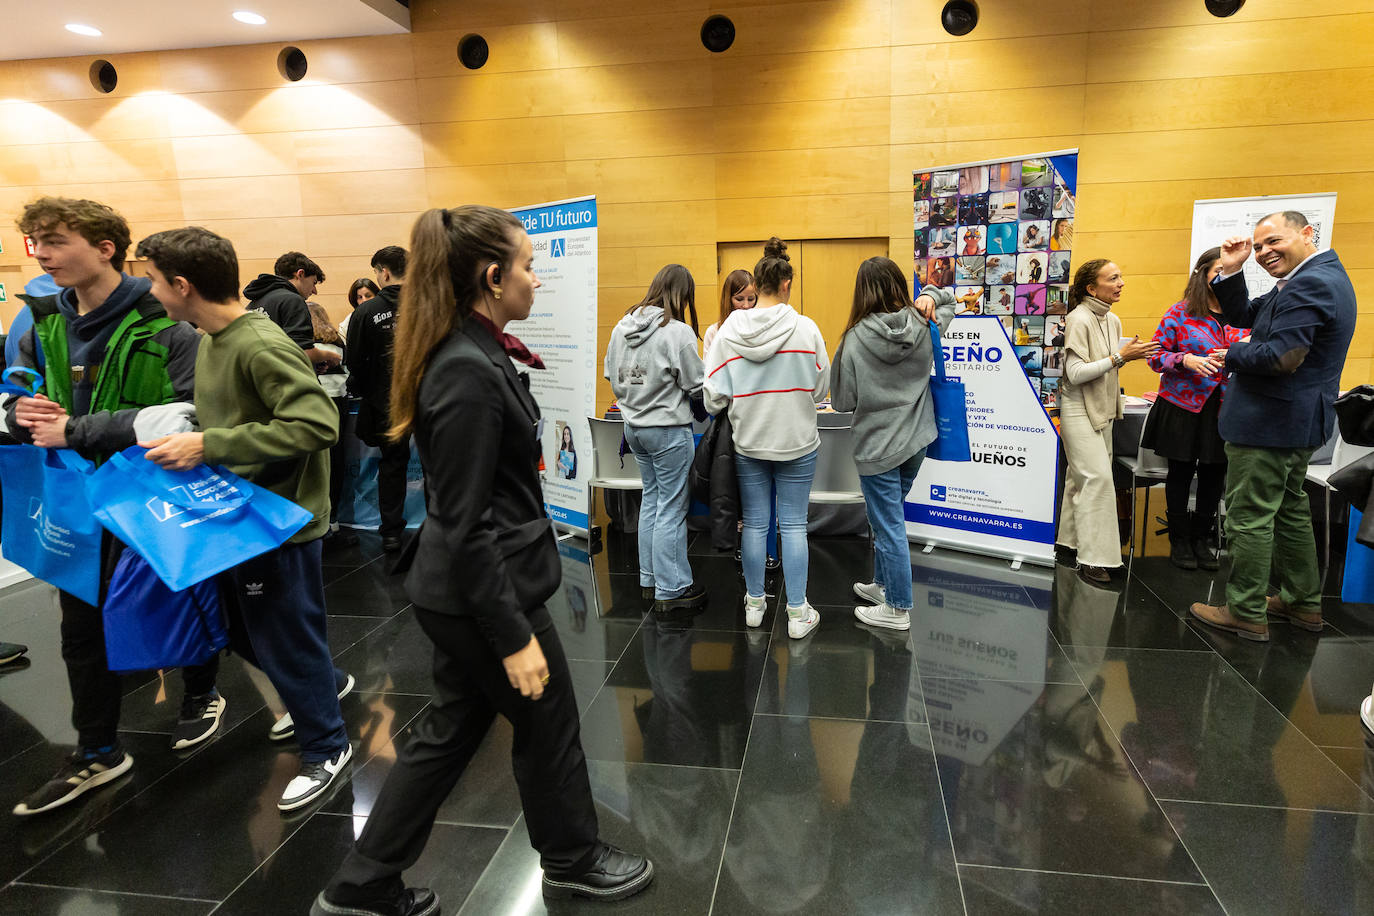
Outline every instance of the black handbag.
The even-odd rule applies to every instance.
[[[1374,385],[1362,384],[1351,389],[1337,398],[1334,405],[1342,438],[1349,444],[1374,448]]]

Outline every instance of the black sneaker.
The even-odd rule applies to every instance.
[[[662,614],[699,608],[707,603],[708,597],[706,589],[700,584],[694,583],[682,594],[673,598],[656,601],[653,607],[654,612]]]
[[[780,558],[770,556],[766,558],[765,567],[766,572],[774,572],[780,569],[782,564]]]
[[[16,816],[28,816],[43,813],[70,803],[84,793],[118,779],[132,767],[133,757],[117,746],[106,754],[88,755],[79,750],[73,753],[59,771],[44,785],[23,799],[12,811]]]
[[[651,861],[645,857],[625,852],[613,846],[604,845],[588,869],[576,875],[551,875],[546,872],[542,880],[542,889],[546,898],[563,899],[577,896],[600,900],[618,900],[637,894],[651,883],[654,871]]]
[[[179,750],[190,748],[210,738],[219,728],[223,712],[227,705],[226,700],[213,690],[208,694],[184,696],[178,720],[172,734],[172,749]]]
[[[0,665],[4,665],[18,660],[24,656],[28,650],[27,646],[2,642],[0,642]]]
[[[384,552],[389,554],[399,552],[402,546],[401,536],[389,535],[382,537],[381,544]]]
[[[439,901],[434,892],[426,888],[405,888],[395,893],[369,893],[364,889],[357,889],[351,892],[335,890],[334,899],[330,899],[329,891],[323,891],[317,896],[310,910],[310,916],[433,916],[439,912]]]
[[[288,784],[278,804],[279,811],[289,812],[306,806],[326,794],[335,783],[339,775],[351,760],[352,754],[351,745],[346,745],[344,749],[337,754],[332,759],[302,764],[299,774]]]

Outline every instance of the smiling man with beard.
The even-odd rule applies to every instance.
[[[1253,238],[1231,237],[1221,247],[1222,274],[1212,283],[1227,326],[1252,328],[1251,336],[1219,353],[1231,378],[1218,420],[1229,464],[1225,501],[1232,566],[1224,605],[1192,604],[1191,615],[1205,623],[1255,641],[1268,641],[1268,621],[1286,622],[1318,633],[1322,628],[1320,580],[1309,505],[1303,487],[1311,453],[1329,439],[1335,424],[1334,402],[1356,321],[1356,299],[1352,283],[1335,251],[1317,252],[1314,229],[1301,212],[1286,211],[1265,216],[1256,226]],[[1278,280],[1272,291],[1251,301],[1241,269],[1253,249],[1257,263]],[[1268,596],[1271,566],[1277,569],[1280,595]]]

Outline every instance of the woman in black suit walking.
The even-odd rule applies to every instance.
[[[415,541],[405,586],[419,624],[435,645],[435,697],[383,786],[357,844],[316,902],[311,913],[428,916],[438,910],[437,897],[427,889],[405,888],[400,874],[419,859],[440,806],[463,772],[498,712],[514,725],[514,768],[532,846],[540,852],[545,896],[617,899],[636,893],[652,881],[653,864],[600,841],[568,666],[545,603],[560,585],[561,565],[538,479],[540,412],[512,359],[542,369],[542,362],[503,329],[509,321],[527,318],[538,286],[531,243],[520,221],[506,211],[478,205],[424,212],[413,229],[410,267],[401,300],[391,395],[392,438],[413,432],[425,472],[428,516]]]

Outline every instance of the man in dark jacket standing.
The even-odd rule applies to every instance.
[[[1335,251],[1317,252],[1314,229],[1301,212],[1286,211],[1269,215],[1257,224],[1253,238],[1229,238],[1221,248],[1222,274],[1212,283],[1227,325],[1253,328],[1250,337],[1224,351],[1225,369],[1231,376],[1219,421],[1229,465],[1225,503],[1232,564],[1225,605],[1192,604],[1190,613],[1202,622],[1255,641],[1268,641],[1268,621],[1286,622],[1318,633],[1322,628],[1320,580],[1308,500],[1303,488],[1311,453],[1329,439],[1335,426],[1334,401],[1356,321],[1356,299],[1352,284]],[[1274,290],[1250,301],[1241,269],[1253,249],[1257,263],[1278,280]],[[1271,564],[1278,572],[1280,595],[1268,596]]]
[[[312,363],[337,365],[341,358],[336,354],[316,348],[313,327],[307,303],[308,299],[315,295],[319,284],[324,283],[325,275],[317,264],[302,253],[292,251],[282,255],[275,261],[273,274],[261,274],[244,287],[244,297],[249,300],[248,310],[261,312],[286,332],[287,336],[301,347]]]
[[[376,251],[371,261],[380,291],[377,296],[361,305],[350,318],[345,352],[350,392],[361,399],[356,431],[361,441],[381,451],[377,480],[382,546],[387,553],[399,550],[405,526],[406,475],[411,449],[409,436],[394,444],[385,437],[390,426],[389,407],[392,373],[392,348],[407,257],[405,248],[389,246]]]

